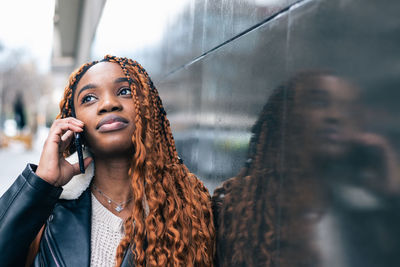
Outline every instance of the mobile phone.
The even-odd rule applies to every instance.
[[[79,163],[80,172],[83,173],[85,173],[84,162],[83,157],[82,146],[80,133],[75,133],[75,138],[74,142],[78,157]]]
[[[79,165],[80,171],[81,173],[85,173],[84,163],[83,156],[82,146],[81,135],[80,133],[74,133],[75,140],[74,141],[75,148],[78,156]],[[72,107],[72,115],[75,119],[76,117],[74,107]]]

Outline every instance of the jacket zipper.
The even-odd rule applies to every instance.
[[[61,267],[60,266],[51,247],[50,243],[48,239],[48,236],[46,235],[44,235],[48,246],[51,253],[53,259],[57,267]]]

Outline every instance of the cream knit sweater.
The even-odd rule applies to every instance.
[[[113,267],[115,264],[116,250],[121,240],[124,236],[123,219],[115,215],[102,205],[92,193],[92,202],[91,247],[91,267]]]

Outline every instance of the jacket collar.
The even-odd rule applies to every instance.
[[[69,200],[78,199],[82,194],[89,186],[94,175],[94,162],[92,161],[85,171],[85,173],[76,175],[65,185],[61,188],[63,188],[60,198],[61,199]],[[78,158],[77,153],[75,153],[65,159],[70,163],[73,164],[78,162]],[[84,159],[90,154],[84,149]]]
[[[74,200],[79,198],[82,194],[84,192],[88,189],[92,180],[94,176],[94,172],[95,168],[94,165],[94,161],[92,161],[85,171],[85,173],[76,175],[65,185],[63,186],[63,190],[60,196],[60,199],[69,200]],[[65,159],[70,163],[73,164],[78,162],[78,158],[77,153],[73,153],[73,154]],[[143,199],[143,208],[144,206],[146,217],[149,213],[149,207],[147,201],[146,194]],[[90,155],[88,151],[84,149],[83,153],[84,159]]]

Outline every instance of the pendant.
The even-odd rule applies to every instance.
[[[124,208],[120,205],[117,205],[115,209],[118,213],[122,211],[123,209]]]

